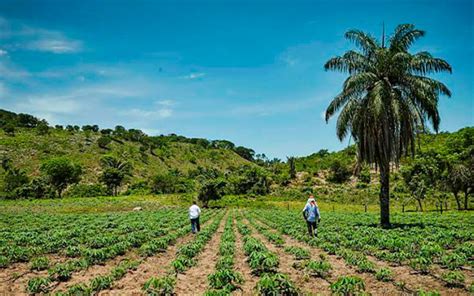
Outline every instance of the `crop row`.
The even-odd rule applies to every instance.
[[[244,281],[243,276],[238,272],[234,270],[235,246],[236,237],[234,231],[234,219],[233,215],[229,215],[226,222],[219,246],[219,257],[215,267],[215,272],[208,276],[209,285],[209,289],[206,293],[207,296],[216,295],[230,295],[230,293],[238,288]]]
[[[278,272],[279,263],[279,257],[274,253],[270,252],[263,242],[252,236],[252,233],[249,227],[242,222],[241,216],[239,216],[237,226],[239,231],[243,238],[244,246],[244,253],[247,257],[247,261],[252,272],[260,277],[255,288],[258,294],[263,295],[286,295],[290,296],[295,295],[299,295],[299,290],[286,274]]]
[[[146,281],[143,287],[144,293],[148,295],[172,295],[176,284],[176,278],[179,273],[183,273],[188,269],[196,264],[196,256],[198,256],[217,230],[225,213],[219,213],[213,222],[196,235],[196,238],[192,241],[181,246],[176,253],[176,257],[170,264],[168,273],[164,276],[160,277],[152,277]]]
[[[377,269],[375,264],[367,258],[364,252],[348,247],[352,244],[344,243],[348,239],[336,233],[334,233],[339,239],[339,241],[332,240],[326,229],[331,227],[324,224],[324,228],[319,232],[319,238],[311,238],[307,235],[304,223],[298,222],[298,217],[296,213],[280,212],[276,216],[274,212],[258,211],[253,213],[254,217],[258,217],[261,222],[273,228],[278,229],[281,233],[289,235],[312,246],[319,247],[331,255],[337,255],[343,258],[347,264],[354,266],[360,272],[364,272],[373,273],[376,278],[381,281],[393,281],[392,271],[388,268],[383,268]],[[442,278],[448,286],[464,287],[464,275],[458,271],[448,271],[442,274]],[[414,262],[423,262],[422,256],[411,261],[411,266],[419,270],[421,267],[413,265]],[[352,234],[351,239],[357,242],[357,237]],[[401,288],[407,290],[402,283],[393,283],[398,285],[402,285]],[[356,233],[358,230],[351,229]]]
[[[52,221],[62,221],[61,226],[50,222],[47,226],[35,228],[35,224],[27,224],[34,221],[38,222],[37,217],[31,217],[27,215],[21,223],[12,223],[8,230],[2,230],[0,242],[0,267],[7,267],[14,262],[27,262],[39,256],[49,254],[60,254],[68,257],[91,256],[109,251],[107,247],[116,245],[115,249],[125,249],[127,244],[134,246],[139,245],[150,238],[162,235],[169,231],[170,226],[175,225],[176,221],[183,221],[185,217],[184,211],[170,210],[164,210],[156,213],[120,214],[98,216],[95,221],[90,215],[59,215],[60,218],[51,216]],[[85,250],[98,250],[88,252]],[[72,222],[71,218],[76,218]]]
[[[140,247],[139,252],[144,258],[166,250],[168,246],[174,244],[177,238],[189,233],[189,228],[183,226],[188,223],[185,218],[184,221],[176,222],[172,226],[168,228],[168,234],[160,237],[154,238],[147,237],[147,241],[141,241],[134,243],[122,244],[119,246],[116,244],[104,249],[96,250],[86,249],[86,255],[84,258],[68,260],[64,263],[59,263],[48,269],[48,276],[44,277],[34,277],[29,280],[27,286],[28,293],[36,293],[39,291],[49,290],[54,287],[55,283],[69,280],[72,276],[73,272],[77,272],[86,269],[91,266],[97,264],[102,264],[111,259],[124,254],[131,248]],[[207,221],[212,215],[203,215],[203,222]]]

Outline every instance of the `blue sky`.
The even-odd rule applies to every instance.
[[[340,90],[344,75],[323,70],[324,61],[353,47],[342,37],[345,31],[355,28],[380,36],[383,21],[388,35],[399,23],[413,23],[428,34],[413,47],[413,51],[426,50],[448,61],[453,66],[453,75],[437,75],[453,92],[452,98],[441,98],[440,111],[442,118],[441,130],[452,131],[474,123],[474,40],[473,1],[166,1],[43,1],[3,0],[0,4],[0,108],[33,114],[46,119],[52,124],[98,124],[102,127],[113,127],[120,124],[128,128],[139,128],[152,135],[174,133],[192,137],[229,140],[251,148],[270,157],[303,156],[324,148],[335,150],[348,146],[348,139],[341,143],[335,136],[335,120],[325,123],[322,115],[329,102]]]

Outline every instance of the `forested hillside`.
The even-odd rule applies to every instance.
[[[351,203],[366,206],[378,203],[379,186],[377,167],[357,163],[356,147],[352,145],[340,151],[330,152],[324,149],[305,157],[288,157],[286,161],[275,159],[270,160],[263,154],[255,154],[252,149],[236,146],[231,142],[223,140],[212,141],[197,138],[191,139],[173,134],[151,137],[136,129],[126,129],[119,125],[112,129],[100,129],[97,125],[75,126],[49,126],[47,122],[26,114],[18,114],[0,110],[0,137],[2,165],[0,183],[2,196],[8,198],[57,196],[63,194],[70,196],[87,196],[147,193],[193,193],[206,202],[227,195],[243,195],[249,197],[269,194],[278,197],[298,199],[312,193],[326,201]],[[403,207],[411,205],[421,210],[424,206],[462,209],[470,208],[473,187],[474,127],[467,127],[453,133],[419,133],[416,155],[407,155],[399,165],[392,164],[391,189],[392,199]]]

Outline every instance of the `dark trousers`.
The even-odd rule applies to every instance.
[[[200,232],[200,224],[199,217],[194,219],[190,219],[191,221],[191,225],[192,231],[193,233]]]
[[[315,236],[316,238],[317,234],[317,223],[315,220],[314,222],[306,221],[307,223],[308,230],[308,234],[311,236]]]

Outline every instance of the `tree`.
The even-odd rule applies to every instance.
[[[16,189],[28,184],[29,180],[28,176],[26,174],[23,170],[13,167],[9,159],[2,159],[2,167],[5,172],[4,177],[3,188],[3,192],[5,192],[7,196],[11,197],[15,197]]]
[[[45,135],[49,134],[49,127],[47,122],[43,120],[36,126],[36,130],[38,135]]]
[[[296,176],[295,158],[296,157],[288,157],[287,159],[289,167],[289,174],[291,179],[294,179]]]
[[[108,149],[108,147],[107,147],[111,142],[112,141],[110,137],[108,136],[102,136],[98,139],[97,143],[99,147],[104,149]]]
[[[15,134],[15,127],[10,123],[9,123],[5,125],[4,124],[3,129],[4,133],[9,136],[14,136]]]
[[[66,189],[68,185],[77,183],[80,181],[80,177],[82,173],[82,169],[80,165],[73,163],[66,158],[60,157],[51,159],[43,163],[40,168],[41,172],[46,176],[48,182],[53,188],[56,192],[60,199],[62,195],[62,192]]]
[[[336,159],[332,163],[330,167],[330,174],[328,180],[335,183],[343,183],[349,180],[350,176],[351,176],[351,172],[348,167],[343,164],[340,160]]]
[[[200,190],[198,195],[198,199],[202,202],[204,207],[207,207],[210,200],[216,200],[220,199],[224,195],[226,186],[227,186],[227,181],[223,178],[219,178],[211,180],[210,180],[203,184],[203,185]]]
[[[235,148],[234,151],[243,158],[247,160],[252,161],[254,160],[254,156],[255,154],[254,150],[250,149],[251,148],[246,148],[242,146],[239,146]]]
[[[125,161],[120,160],[110,155],[107,155],[101,158],[101,163],[103,171],[99,178],[101,182],[105,184],[114,197],[118,194],[118,189],[122,184],[125,178],[131,175],[132,168],[131,164]]]
[[[440,118],[437,107],[440,94],[450,96],[451,92],[444,84],[426,75],[441,72],[451,72],[451,66],[442,59],[433,57],[429,52],[420,52],[413,54],[408,51],[410,47],[415,41],[424,36],[425,32],[410,24],[404,24],[398,26],[386,45],[384,32],[381,42],[370,35],[358,30],[350,30],[344,36],[355,44],[360,51],[350,50],[343,55],[332,58],[324,66],[326,70],[333,70],[350,74],[343,84],[343,89],[332,101],[326,111],[326,122],[340,110],[337,125],[337,136],[341,141],[350,133],[356,144],[360,162],[375,163],[380,171],[380,222],[383,227],[390,227],[389,190],[390,162],[398,163],[402,155],[415,152],[415,141],[417,125],[425,126],[426,121],[430,121],[435,131],[439,129]]]
[[[462,165],[458,164],[458,165],[451,166],[448,168],[447,175],[445,179],[445,185],[453,194],[457,205],[457,209],[460,210],[462,209],[460,200],[459,196],[459,192],[463,190],[463,185],[466,181],[469,174],[466,167]]]

